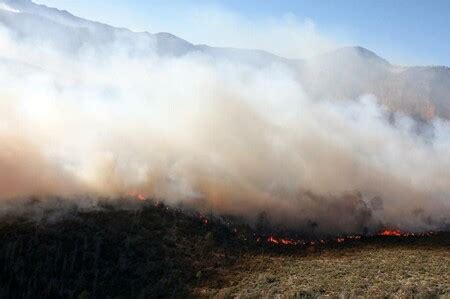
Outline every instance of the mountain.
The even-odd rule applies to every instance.
[[[198,52],[218,60],[244,64],[260,68],[275,64],[282,65],[294,71],[303,85],[305,90],[311,97],[341,100],[355,99],[364,94],[374,94],[380,102],[393,111],[400,111],[423,120],[428,120],[436,116],[450,120],[450,68],[442,66],[401,67],[394,65],[367,49],[360,47],[347,47],[306,60],[293,60],[277,56],[265,51],[229,48],[219,48],[206,45],[195,45],[169,33],[160,33],[152,34],[145,32],[136,33],[124,28],[118,28],[76,17],[68,12],[36,4],[28,0],[0,0],[0,25],[7,28],[15,38],[29,40],[37,44],[49,44],[61,51],[76,54],[83,50],[86,45],[102,50],[107,51],[120,43],[130,55],[143,56],[155,53],[160,56],[177,57]]]
[[[308,93],[314,97],[334,99],[354,99],[363,94],[374,94],[380,102],[393,111],[400,111],[419,119],[428,120],[436,116],[446,119],[450,119],[450,68],[441,66],[402,67],[394,65],[370,51],[361,47],[347,47],[314,58],[303,63],[300,68],[300,76]]]

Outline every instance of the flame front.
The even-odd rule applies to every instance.
[[[275,245],[305,245],[314,246],[318,244],[338,243],[338,244],[351,241],[356,241],[360,240],[365,236],[359,235],[355,235],[341,236],[334,239],[324,240],[326,239],[314,240],[294,239],[290,239],[278,237],[271,234],[267,239],[267,243]],[[366,237],[400,237],[404,238],[409,237],[428,237],[437,233],[436,232],[414,233],[407,232],[403,232],[397,229],[385,229],[373,235]],[[256,240],[259,241],[259,238]]]
[[[146,200],[146,196],[143,195],[143,194],[136,192],[128,192],[127,195],[131,197],[133,197],[141,201],[145,201]]]
[[[401,236],[405,236],[410,235],[405,233],[404,233],[399,230],[393,230],[385,229],[377,234],[377,235],[382,236],[395,236],[399,237]]]
[[[302,240],[297,240],[284,238],[280,238],[273,236],[269,236],[267,239],[268,242],[273,244],[290,245],[294,245],[303,244],[306,242]]]

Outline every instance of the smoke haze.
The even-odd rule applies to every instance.
[[[83,35],[68,25],[73,35],[44,27],[36,28],[32,36],[28,32],[25,22],[16,30],[0,25],[1,86],[0,93],[0,198],[4,203],[33,196],[70,198],[123,196],[135,192],[173,204],[181,203],[219,214],[231,214],[255,219],[262,211],[275,223],[301,229],[312,222],[318,223],[318,230],[324,232],[348,233],[385,226],[414,231],[444,229],[450,218],[450,125],[446,119],[433,117],[423,124],[404,113],[390,110],[373,95],[362,93],[346,101],[316,97],[308,92],[311,83],[323,89],[329,87],[317,78],[301,79],[293,65],[263,58],[264,64],[256,65],[199,51],[191,51],[183,55],[162,55],[156,39],[151,35],[137,34],[130,40],[129,33],[118,31],[97,39],[95,28]],[[58,37],[47,37],[49,30]],[[8,15],[19,13],[8,11]]]

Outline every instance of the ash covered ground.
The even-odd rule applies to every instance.
[[[343,236],[317,240],[310,236],[300,240],[298,235],[266,227],[251,225],[232,217],[216,217],[174,208],[151,201],[130,203],[128,199],[101,203],[96,210],[81,211],[78,207],[66,208],[63,214],[56,209],[40,210],[39,219],[28,215],[2,217],[0,224],[0,298],[93,298],[216,297],[220,298],[239,297],[273,297],[280,295],[288,297],[354,296],[377,297],[445,297],[450,295],[450,233],[440,232],[417,235],[397,234],[395,230],[370,236]],[[29,205],[39,205],[39,201],[30,201]]]

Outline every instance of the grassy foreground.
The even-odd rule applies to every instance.
[[[0,298],[163,298],[210,297],[225,298],[234,297],[249,298],[342,296],[347,297],[450,297],[450,234],[446,233],[420,238],[374,237],[352,242],[334,243],[317,246],[281,246],[254,241],[255,231],[245,225],[210,219],[195,213],[190,213],[147,202],[135,205],[105,204],[98,209],[81,212],[75,207],[65,209],[63,215],[48,210],[40,221],[18,216],[3,217],[0,221]]]
[[[371,240],[348,246],[318,249],[310,248],[293,253],[245,254],[231,268],[221,270],[219,275],[196,290],[198,296],[209,297],[213,296],[225,298],[230,297],[258,298],[263,297],[273,298],[282,295],[290,298],[319,297],[327,295],[333,297],[380,297],[421,298],[450,297],[450,247],[447,235],[445,244],[437,240]]]

